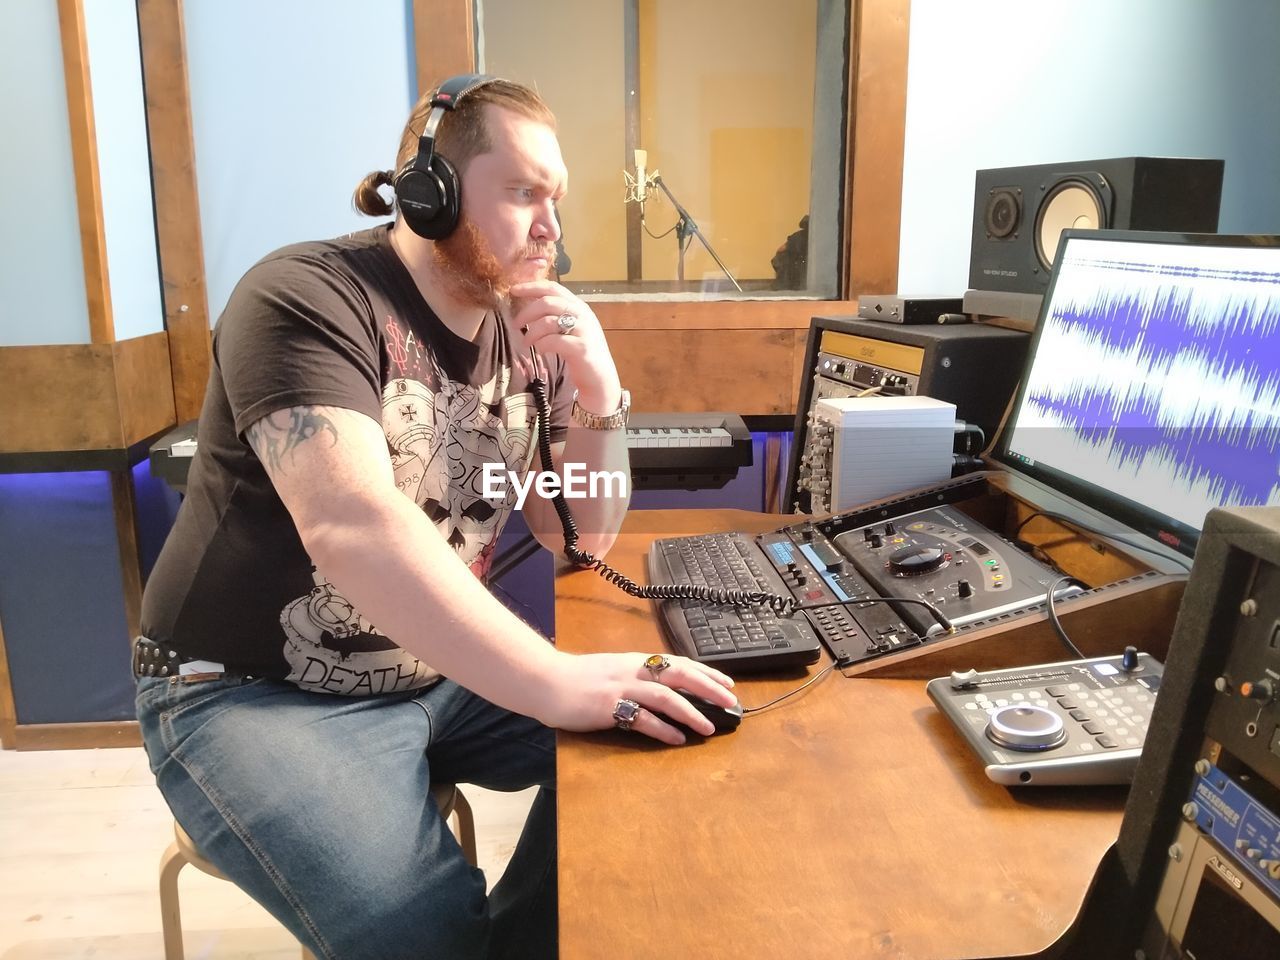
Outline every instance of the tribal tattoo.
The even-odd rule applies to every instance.
[[[338,436],[335,424],[325,413],[327,408],[319,406],[299,406],[286,410],[278,411],[256,422],[247,430],[247,439],[257,455],[269,472],[285,472],[285,458],[304,442],[327,432],[332,438],[332,444],[337,444]]]

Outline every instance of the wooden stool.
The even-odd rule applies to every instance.
[[[165,960],[184,960],[180,910],[177,881],[179,872],[189,863],[205,873],[223,880],[229,879],[201,854],[189,836],[175,820],[174,825],[175,840],[164,853],[161,860],[159,883]],[[464,853],[466,860],[474,867],[477,863],[476,841],[473,814],[465,796],[454,784],[433,785],[431,789],[442,817],[448,822]],[[303,946],[301,955],[303,960],[315,960],[314,955]]]

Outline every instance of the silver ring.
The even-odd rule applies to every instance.
[[[561,314],[556,319],[558,331],[561,335],[566,335],[576,327],[577,318],[571,314]]]
[[[665,656],[661,654],[653,654],[645,659],[644,666],[650,673],[654,681],[659,680],[660,674],[665,670],[671,666],[670,660]]]
[[[636,719],[641,708],[639,702],[624,698],[618,700],[612,715],[617,728],[624,730],[629,730]]]

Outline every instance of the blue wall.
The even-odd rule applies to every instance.
[[[0,613],[19,724],[133,719],[134,709],[121,571],[108,474],[101,472],[0,475]],[[162,483],[152,478],[145,461],[133,470],[139,517],[139,535],[144,573],[149,571],[175,515],[176,498]]]
[[[975,170],[1008,166],[1140,155],[1210,157],[1226,160],[1219,232],[1280,234],[1280,4],[1272,0],[1073,0],[1069,3],[1040,0],[912,0],[911,9],[899,291],[960,295],[967,289]]]
[[[91,79],[99,177],[115,339],[124,340],[163,331],[164,323],[155,229],[151,176],[136,7],[131,3],[84,3],[85,30]]]
[[[83,343],[89,341],[89,327],[71,151],[67,101],[63,71],[57,7],[55,3],[27,2],[6,5],[0,16],[0,120],[4,132],[0,160],[0,320],[0,346]]]
[[[215,321],[237,280],[260,257],[287,243],[326,238],[369,227],[378,221],[355,213],[350,198],[358,182],[371,170],[393,168],[400,135],[414,98],[410,84],[414,70],[405,38],[411,35],[407,0],[226,0],[185,0],[184,11],[197,180],[210,315]]]

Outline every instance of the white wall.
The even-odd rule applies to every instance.
[[[0,6],[0,141],[0,309],[0,346],[85,343],[90,337],[57,7],[47,0],[20,0]]]
[[[135,3],[116,0],[88,0],[83,4],[96,133],[96,141],[115,340],[124,340],[164,330],[164,322],[156,244],[151,176],[136,8]]]
[[[1280,1],[1263,0],[912,0],[911,9],[899,292],[961,295],[967,286],[976,169],[1135,155],[1213,157],[1226,160],[1219,232],[1280,234]]]
[[[184,11],[199,201],[211,322],[217,318],[240,275],[262,256],[287,243],[327,238],[374,225],[377,221],[354,213],[350,197],[359,180],[372,170],[393,168],[401,130],[411,107],[412,64],[406,38],[412,35],[404,0],[185,0]]]

